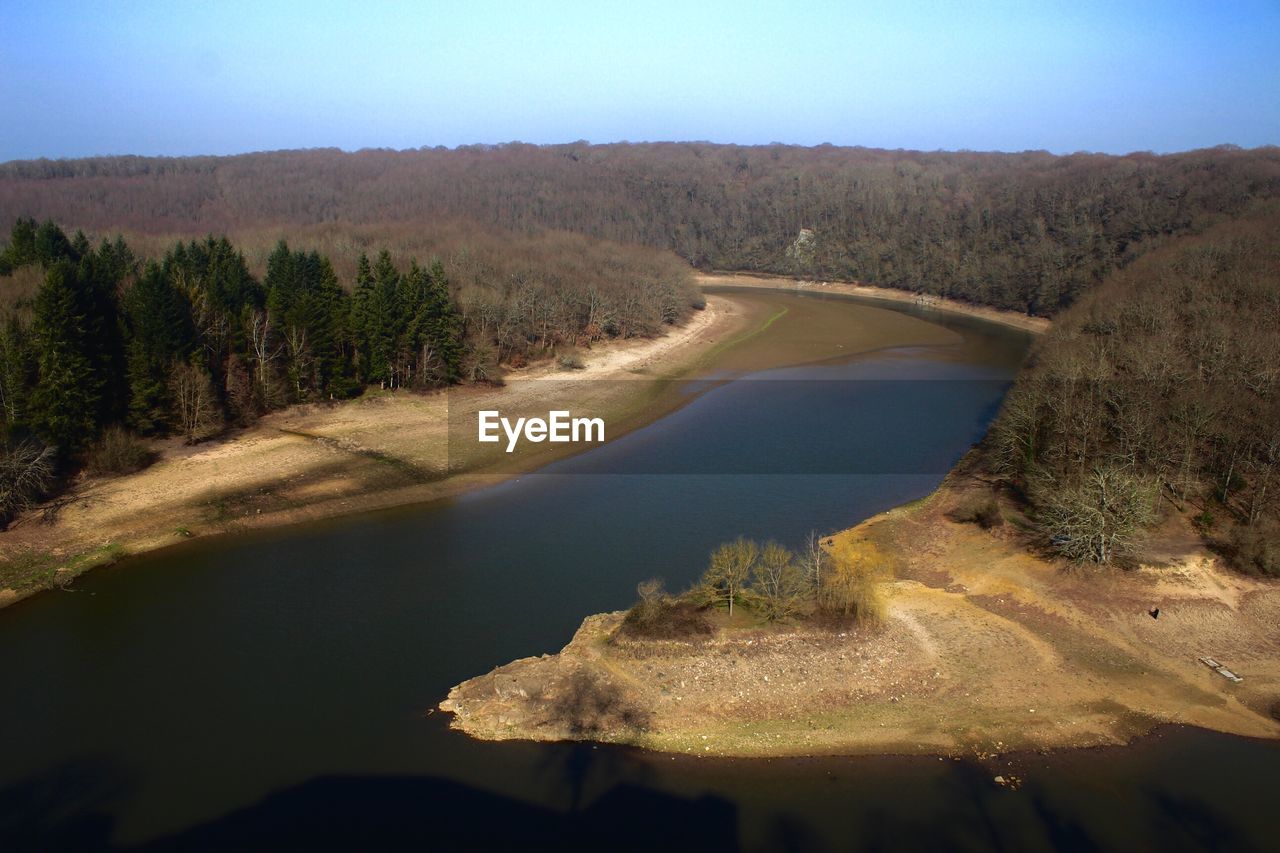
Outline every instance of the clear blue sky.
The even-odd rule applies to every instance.
[[[1280,0],[1256,2],[961,2],[765,2],[706,0],[611,2],[320,2],[3,2],[0,11],[0,160],[130,153],[178,155],[308,147],[411,147],[519,140],[526,142],[680,140],[756,143],[838,144],[896,148],[1000,150],[1174,151],[1220,144],[1280,144]]]

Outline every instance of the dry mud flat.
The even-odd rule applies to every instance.
[[[887,619],[881,628],[839,633],[780,629],[736,630],[702,641],[613,641],[622,613],[590,616],[561,654],[517,661],[455,687],[441,707],[454,713],[454,726],[482,739],[583,739],[623,742],[666,751],[736,756],[884,753],[990,754],[1019,750],[1124,743],[1162,723],[1188,724],[1248,736],[1280,738],[1280,724],[1269,713],[1280,696],[1280,585],[1227,574],[1204,552],[1191,552],[1173,565],[1125,573],[1069,570],[1029,555],[1007,539],[944,518],[955,497],[946,487],[925,502],[878,516],[839,536],[871,539],[896,559],[898,576],[889,592]],[[1234,685],[1198,661],[1209,654],[1245,677]]]

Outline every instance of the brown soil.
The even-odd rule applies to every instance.
[[[1122,743],[1167,721],[1251,736],[1280,738],[1280,725],[1269,712],[1280,695],[1280,584],[1241,577],[1220,568],[1201,548],[1167,567],[1092,571],[1051,563],[1029,554],[1007,526],[992,532],[950,521],[945,514],[961,499],[953,484],[925,501],[878,516],[838,536],[870,539],[897,563],[883,627],[838,633],[761,627],[721,629],[712,639],[691,642],[618,640],[613,637],[623,614],[591,616],[560,655],[515,662],[456,687],[441,707],[454,713],[454,726],[481,738],[593,739],[625,742],[659,750],[734,756],[869,753],[990,754],[1017,750]],[[1231,684],[1197,660],[1208,654],[1245,677],[1242,684]],[[582,703],[582,690],[566,691],[566,685],[585,682],[609,702]],[[582,725],[584,713],[599,724]]]

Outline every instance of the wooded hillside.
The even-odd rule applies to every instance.
[[[1220,224],[1202,235],[1175,241],[1144,257],[1087,294],[1057,319],[1009,394],[988,439],[988,464],[1021,491],[1050,548],[1072,558],[1102,562],[1123,559],[1139,543],[1143,530],[1169,509],[1192,515],[1204,536],[1243,569],[1280,575],[1280,225],[1280,210],[1276,208],[1248,219]]]
[[[141,465],[146,452],[133,436],[180,435],[192,443],[287,404],[350,398],[367,387],[428,389],[460,381],[498,380],[500,363],[510,365],[603,339],[652,335],[684,318],[701,303],[687,266],[670,254],[564,233],[513,235],[441,231],[432,238],[399,234],[396,248],[430,250],[420,265],[415,252],[365,251],[371,240],[358,229],[340,234],[304,233],[305,249],[281,239],[268,250],[263,233],[254,242],[255,267],[226,237],[174,242],[144,258],[121,236],[95,244],[81,231],[70,238],[55,222],[17,219],[0,259],[0,353],[0,523],[47,492],[56,477],[84,463],[103,472],[124,473]],[[337,266],[315,246],[336,247],[343,262]]]
[[[0,223],[26,214],[93,231],[187,234],[324,225],[419,225],[459,220],[532,234],[549,228],[674,251],[696,266],[852,280],[937,294],[1048,316],[1111,272],[1169,236],[1195,233],[1280,193],[1280,149],[1215,149],[1163,156],[936,153],[777,145],[750,147],[696,143],[534,146],[517,144],[445,150],[339,152],[327,150],[264,153],[222,158],[113,158],[0,164]]]
[[[24,218],[0,258],[4,301],[15,307],[0,336],[5,423],[10,439],[32,435],[65,448],[87,447],[107,424],[124,423],[137,432],[193,431],[183,413],[184,389],[211,389],[216,422],[243,420],[284,402],[350,395],[367,385],[424,385],[494,376],[494,366],[607,337],[652,334],[698,304],[686,265],[856,280],[1059,318],[1014,388],[989,438],[986,462],[1023,500],[1047,547],[1073,559],[1109,562],[1131,555],[1143,531],[1169,508],[1195,516],[1204,534],[1243,568],[1280,574],[1280,408],[1280,149],[1215,149],[1163,156],[935,153],[821,147],[576,143],[541,147],[518,144],[410,151],[294,151],[215,158],[106,158],[0,164],[0,220],[33,215],[87,231],[101,246]]]

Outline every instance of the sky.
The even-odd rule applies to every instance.
[[[82,2],[2,0],[0,15],[0,160],[116,154],[187,155],[320,147],[396,149],[516,141],[531,143],[696,140],[750,144],[831,144],[932,150],[1177,151],[1229,143],[1246,147],[1280,143],[1280,0],[1005,2],[773,2],[686,0],[564,2],[465,0],[446,2],[186,2]]]

